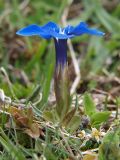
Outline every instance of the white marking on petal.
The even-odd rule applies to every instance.
[[[59,31],[60,34],[64,34],[64,29],[62,28],[60,28]]]

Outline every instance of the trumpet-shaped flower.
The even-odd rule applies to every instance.
[[[56,57],[56,66],[60,66],[59,65],[63,67],[67,64],[67,39],[72,38],[76,36],[80,36],[84,34],[100,36],[103,36],[104,34],[104,33],[96,29],[90,29],[86,23],[85,22],[81,22],[76,26],[74,27],[70,25],[66,26],[68,27],[63,28],[59,27],[56,23],[52,22],[48,22],[48,23],[42,26],[39,26],[35,24],[30,25],[24,28],[23,28],[16,32],[16,34],[23,36],[39,36],[45,39],[48,39],[53,38],[55,43]]]

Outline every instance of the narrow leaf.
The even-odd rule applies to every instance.
[[[48,147],[46,147],[45,152],[45,156],[47,160],[57,160],[57,158]]]
[[[44,111],[43,113],[43,117],[48,121],[50,121],[54,123],[55,121],[55,113],[54,115],[53,111]]]
[[[73,108],[64,118],[62,122],[63,125],[66,126],[67,126],[69,122],[70,122],[74,115],[76,111],[76,108]]]
[[[1,134],[0,138],[0,142],[4,148],[9,154],[10,152],[10,156],[11,155],[13,159],[20,160],[25,160],[25,158],[23,154],[18,147],[15,146],[9,139],[2,129],[0,127]]]
[[[79,115],[75,115],[77,116],[73,116],[73,117],[69,123],[68,122],[67,128],[70,129],[70,133],[72,133],[78,129],[80,125],[81,119]]]

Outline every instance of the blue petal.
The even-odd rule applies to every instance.
[[[55,32],[52,32],[50,33],[52,37],[60,39],[65,39],[72,38],[74,36],[72,35],[63,34]]]
[[[75,28],[73,26],[69,25],[68,26],[64,28],[64,32],[69,35],[69,33]]]
[[[61,28],[55,23],[53,22],[48,22],[47,24],[41,27],[44,31],[44,32],[48,32],[53,38],[63,39],[67,39],[73,37],[70,35],[65,34],[67,33],[60,33]]]
[[[17,32],[18,35],[27,36],[32,36],[37,35],[42,37],[46,39],[49,39],[53,37],[53,38],[62,39],[66,39],[71,38],[75,36],[78,36],[84,34],[88,34],[101,36],[105,34],[104,33],[96,29],[92,29],[88,28],[88,25],[84,22],[79,23],[76,27],[70,26],[68,26],[62,29],[55,23],[53,22],[48,22],[48,23],[42,26],[39,26],[35,24],[31,25],[28,26],[22,29]]]
[[[59,28],[60,29],[58,25],[56,23],[49,21],[51,22],[49,22],[46,24],[40,27],[43,29],[43,30],[47,32],[52,31],[59,32]]]
[[[77,36],[84,34],[88,34],[93,35],[102,36],[106,33],[104,33],[96,29],[92,29],[88,28],[88,26],[85,22],[81,22],[75,27],[72,28],[74,29],[70,29],[69,34],[73,34]]]
[[[23,28],[16,32],[16,34],[24,36],[31,36],[38,35],[46,39],[47,39],[51,38],[50,34],[46,32],[43,31],[45,30],[41,30],[43,29],[39,26],[35,24],[31,25],[30,25],[24,28]]]

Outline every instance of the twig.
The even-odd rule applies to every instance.
[[[28,5],[30,0],[24,0],[19,6],[20,11],[21,10],[24,10],[27,6]]]
[[[7,82],[11,93],[16,100],[17,100],[17,99],[12,87],[12,84],[6,71],[2,66],[0,69],[0,71],[6,79]]]
[[[4,18],[8,16],[12,11],[12,9],[7,9],[4,11],[3,12],[0,16],[0,24],[4,19]]]
[[[76,77],[71,88],[71,93],[72,95],[75,91],[78,85],[81,78],[80,70],[78,62],[76,58],[74,50],[70,39],[68,41],[68,46],[72,59],[75,71],[76,75]],[[68,25],[67,24],[67,19],[70,3],[65,9],[62,16],[61,20],[64,26]],[[72,1],[71,2],[72,4]]]
[[[94,148],[96,149],[93,149],[82,152],[83,155],[88,154],[90,154],[92,152],[98,152],[99,148]]]
[[[117,119],[119,114],[118,109],[119,111],[119,104],[120,106],[119,101],[120,100],[116,99],[116,113],[115,118]]]
[[[71,55],[73,62],[74,68],[76,73],[76,77],[71,88],[71,93],[72,95],[75,91],[80,81],[81,77],[79,65],[77,60],[75,56],[75,52],[74,52],[72,44],[70,40],[68,40],[68,45]]]

